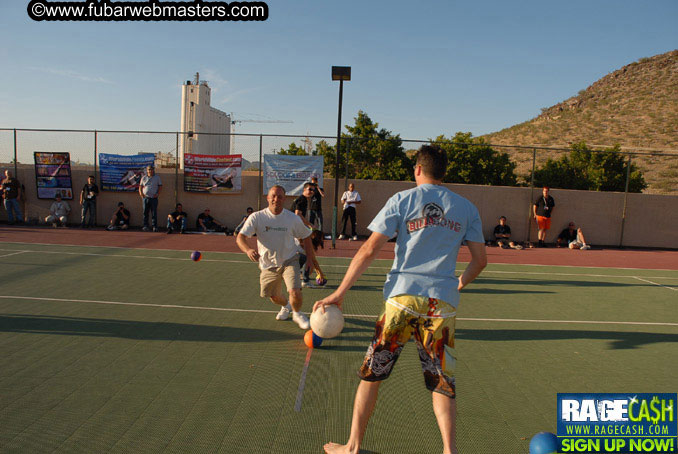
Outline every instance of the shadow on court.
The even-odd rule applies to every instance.
[[[646,345],[658,343],[678,343],[678,334],[631,332],[609,331],[567,330],[530,330],[482,329],[457,329],[455,337],[459,340],[500,341],[534,341],[557,340],[585,339],[596,340],[611,340],[610,349],[634,349]]]
[[[295,333],[289,333],[271,330],[225,326],[200,325],[162,322],[150,322],[67,317],[13,314],[11,315],[0,315],[0,332],[11,332],[100,337],[113,337],[143,340],[161,340],[213,342],[263,342],[287,340],[299,340],[299,335]]]

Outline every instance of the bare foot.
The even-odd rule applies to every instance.
[[[326,454],[358,454],[359,450],[353,450],[349,449],[348,445],[342,445],[335,443],[331,442],[324,445],[324,450]]]

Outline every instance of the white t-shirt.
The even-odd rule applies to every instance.
[[[280,267],[298,254],[298,248],[294,240],[295,238],[304,239],[310,236],[311,230],[306,227],[299,216],[286,209],[276,216],[267,207],[249,216],[240,232],[247,237],[257,236],[258,252],[260,256],[259,265],[261,270]]]
[[[356,202],[361,201],[361,197],[357,191],[345,191],[341,197],[341,201],[344,202],[343,209],[345,209],[350,206],[355,208],[356,204],[353,202]]]

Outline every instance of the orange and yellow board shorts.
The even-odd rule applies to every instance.
[[[375,333],[358,373],[360,378],[367,381],[379,381],[388,378],[403,348],[413,335],[418,349],[426,387],[431,391],[440,393],[453,398],[456,396],[454,374],[456,359],[454,344],[456,309],[447,303],[436,299],[421,296],[399,295],[388,299],[385,303],[384,308],[376,323]]]
[[[551,225],[551,218],[549,217],[541,216],[537,216],[537,219],[538,229],[543,230],[549,230]]]

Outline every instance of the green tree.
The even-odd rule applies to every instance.
[[[373,122],[365,112],[359,111],[353,126],[346,125],[347,133],[342,134],[339,170],[339,178],[344,177],[346,173],[346,150],[348,150],[348,173],[350,178],[367,179],[394,180],[413,180],[412,163],[404,151],[400,137],[383,128],[379,129],[378,123]],[[336,155],[336,146],[332,146],[321,140],[316,146],[314,153],[323,156],[325,171],[335,177]]]
[[[438,146],[447,154],[448,164],[444,182],[452,183],[513,186],[517,185],[517,177],[515,173],[516,164],[511,161],[508,154],[494,150],[481,138],[473,138],[471,132],[465,133],[459,132],[452,138],[446,138],[443,134],[430,142]]]
[[[557,160],[548,159],[544,165],[535,171],[535,184],[539,186],[546,185],[557,188],[602,191],[612,191],[623,192],[625,188],[627,171],[627,163],[618,145],[604,150],[590,150],[584,142],[571,145],[571,152]],[[635,165],[631,163],[629,178],[629,192],[642,192],[647,186],[641,171]]]
[[[301,146],[297,146],[293,141],[287,148],[280,148],[278,154],[283,155],[293,155],[304,156],[308,155],[308,154],[305,149]]]
[[[336,151],[336,147],[331,145],[324,140],[320,140],[316,145],[313,154],[323,156],[324,160],[324,172],[330,174],[333,178],[336,176],[335,167]],[[343,176],[343,171],[340,171],[340,177]]]
[[[348,133],[343,135],[342,148],[348,147],[349,153],[349,176],[360,179],[387,180],[413,180],[411,160],[408,158],[402,145],[402,141],[399,135],[394,135],[389,131],[383,128],[379,129],[379,124],[372,121],[370,117],[363,111],[359,111],[353,126],[346,126]]]

